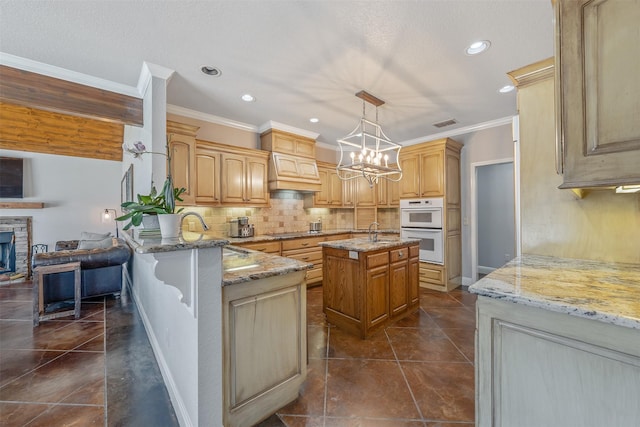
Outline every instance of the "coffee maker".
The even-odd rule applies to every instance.
[[[238,218],[230,220],[229,237],[254,237],[254,228],[253,224],[248,224],[248,217],[238,217]]]

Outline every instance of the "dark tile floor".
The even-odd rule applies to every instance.
[[[421,289],[421,307],[419,312],[394,324],[364,341],[327,324],[322,313],[322,287],[308,289],[308,334],[309,354],[308,377],[297,399],[260,424],[260,427],[288,426],[361,427],[461,427],[474,425],[474,358],[475,297],[462,289],[445,294]],[[138,313],[126,296],[120,299],[104,298],[83,302],[81,320],[61,319],[43,322],[37,329],[31,326],[31,283],[0,285],[0,426],[100,425],[115,426],[174,426],[178,424]]]

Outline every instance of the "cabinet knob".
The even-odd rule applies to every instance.
[[[404,255],[402,251],[401,252],[400,250],[398,254],[401,259]]]
[[[302,243],[302,246],[308,246],[309,243]]]

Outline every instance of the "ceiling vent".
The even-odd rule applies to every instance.
[[[458,122],[454,119],[449,119],[441,122],[435,123],[434,122],[433,126],[440,128],[452,125],[457,123]]]

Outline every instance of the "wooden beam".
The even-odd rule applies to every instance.
[[[137,126],[143,126],[142,99],[63,80],[35,73],[6,66],[0,64],[0,101],[60,113],[89,118],[97,120]]]
[[[12,150],[91,158],[107,160],[122,161],[123,153],[122,147],[124,131],[124,126],[120,124],[100,121],[34,109],[18,105],[7,104],[0,102],[0,148]]]

